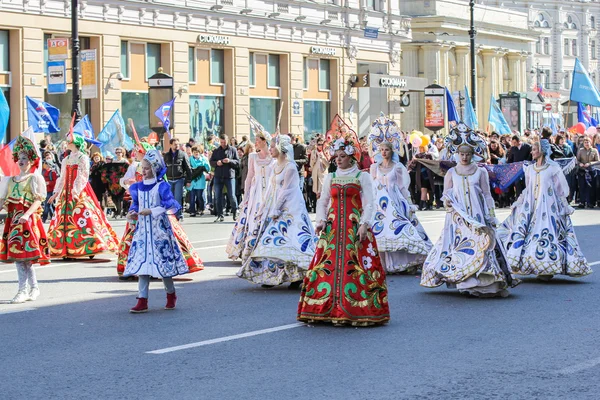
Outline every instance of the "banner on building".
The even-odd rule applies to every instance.
[[[66,65],[64,60],[57,61],[47,61],[47,90],[48,94],[62,94],[67,93],[66,72]]]
[[[66,60],[68,57],[69,39],[65,38],[52,38],[47,40],[47,45],[48,61]]]
[[[92,99],[98,97],[97,84],[96,49],[92,49],[88,50],[83,50],[80,52],[81,62],[81,66],[82,86],[81,93],[83,99]]]

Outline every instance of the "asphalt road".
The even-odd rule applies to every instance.
[[[163,311],[165,296],[160,282],[151,281],[150,312],[136,316],[127,312],[135,303],[137,283],[117,281],[114,255],[83,262],[59,262],[37,270],[42,294],[38,300],[20,305],[5,304],[16,292],[16,271],[12,265],[0,265],[0,348],[0,399],[437,399],[600,399],[600,327],[599,272],[582,279],[556,278],[545,284],[528,277],[505,299],[469,299],[445,288],[427,289],[420,287],[418,276],[388,276],[391,323],[384,327],[360,328],[297,325],[295,318],[299,292],[284,287],[264,290],[234,276],[239,264],[226,260],[224,248],[233,223],[212,224],[213,217],[186,219],[184,226],[206,265],[205,271],[183,277],[176,283],[179,299],[176,311]],[[579,240],[589,261],[600,271],[600,210],[577,211],[573,218]],[[443,226],[443,212],[435,211],[418,214],[428,233],[436,241]],[[114,222],[118,234],[123,233],[124,221]],[[500,220],[508,211],[499,211]]]

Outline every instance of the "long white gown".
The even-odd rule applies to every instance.
[[[471,166],[464,167],[460,165],[449,170],[445,177],[443,201],[449,200],[453,203],[446,215],[442,235],[429,254],[424,264],[420,284],[425,287],[437,287],[444,283],[450,288],[455,288],[475,296],[508,295],[507,288],[518,283],[504,263],[502,268],[497,257],[494,237],[496,221],[494,214],[494,202],[490,193],[489,178],[486,170],[477,166],[473,173]]]
[[[526,188],[513,206],[511,214],[498,229],[497,237],[505,252],[507,261],[514,273],[525,275],[551,276],[560,274],[577,277],[593,273],[579,247],[570,216],[574,211],[565,198],[569,195],[569,186],[560,166],[547,163],[540,167],[534,164],[524,167]]]
[[[387,273],[396,273],[405,271],[422,265],[432,247],[432,243],[419,222],[414,212],[414,206],[408,201],[410,195],[407,189],[410,184],[410,177],[405,167],[400,163],[394,163],[386,170],[380,163],[371,164],[370,171],[374,186],[376,206],[375,221],[372,227],[372,231],[375,236],[382,263]]]
[[[269,181],[273,172],[273,159],[269,154],[262,160],[257,153],[250,153],[248,158],[248,172],[246,180],[244,184],[244,199],[240,209],[240,213],[236,221],[226,248],[229,259],[235,260],[241,258],[243,263],[253,250],[249,245],[252,240],[256,238],[257,231],[256,229],[262,222],[259,217],[258,212],[266,199],[265,195]]]
[[[286,282],[294,282],[301,281],[304,277],[314,254],[317,238],[305,206],[305,202],[299,187],[299,177],[296,164],[288,161],[284,168],[274,162],[274,172],[266,193],[267,200],[259,211],[261,222],[258,226],[258,235],[249,244],[253,249],[249,258],[245,260],[237,275],[254,283],[268,285],[279,285]]]

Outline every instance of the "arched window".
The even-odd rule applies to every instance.
[[[550,23],[549,22],[541,12],[540,14],[538,14],[534,24],[535,27],[548,28],[550,27]]]
[[[577,26],[572,16],[570,14],[568,17],[567,15],[567,21],[564,23],[564,27],[567,29],[577,30]]]

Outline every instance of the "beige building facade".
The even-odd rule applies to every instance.
[[[249,9],[247,3],[228,0],[220,2],[184,1],[142,3],[130,1],[106,2],[81,1],[79,28],[82,49],[97,49],[97,98],[82,101],[82,112],[89,115],[97,134],[118,108],[126,122],[133,120],[140,137],[149,134],[154,123],[148,105],[148,78],[160,69],[174,78],[175,106],[174,110],[175,136],[185,140],[190,136],[201,140],[210,134],[225,133],[239,138],[250,133],[247,115],[252,114],[271,132],[279,119],[282,132],[304,134],[307,139],[315,133],[324,133],[334,115],[339,114],[358,130],[360,120],[371,121],[382,111],[400,120],[399,93],[384,89],[377,91],[353,88],[348,83],[352,75],[364,70],[398,76],[402,74],[400,58],[401,44],[410,41],[410,20],[401,17],[398,10],[384,2],[351,2],[345,7],[331,3],[304,6],[292,1],[278,3],[258,2]],[[71,110],[70,60],[67,60],[67,80],[69,92],[65,94],[47,94],[46,62],[48,58],[47,39],[70,37],[70,1],[46,0],[40,2],[20,1],[1,4],[0,16],[0,86],[7,95],[11,109],[10,137],[14,137],[27,126],[25,96],[46,101],[61,110],[61,136],[68,129]],[[378,39],[365,38],[363,28],[370,25],[379,26]]]

